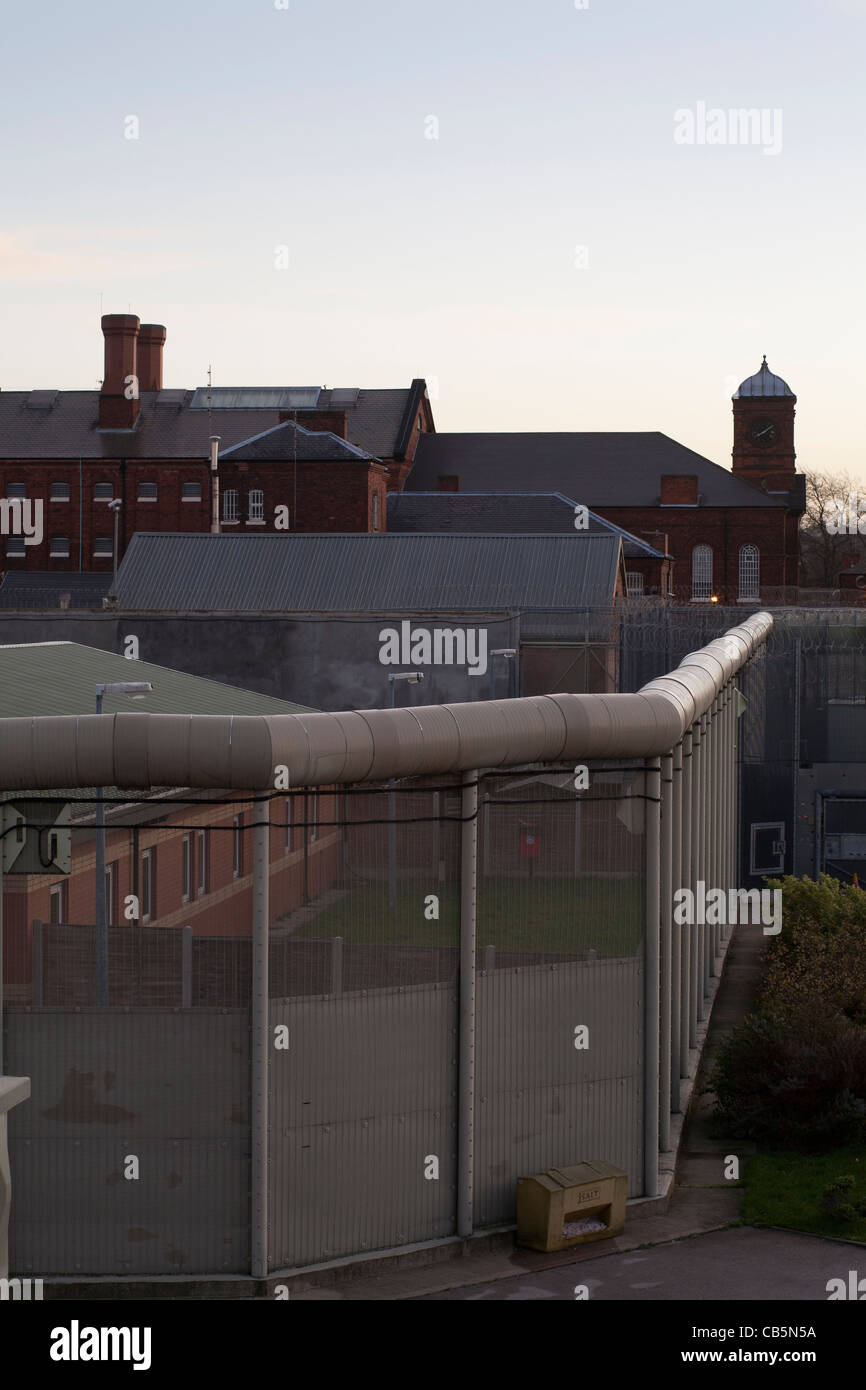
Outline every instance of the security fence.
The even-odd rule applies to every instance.
[[[32,1099],[11,1113],[9,1146],[15,1189],[10,1232],[10,1269],[23,1276],[267,1274],[512,1224],[518,1176],[587,1159],[605,1159],[627,1171],[630,1197],[656,1195],[659,1169],[729,938],[731,915],[705,912],[706,893],[737,888],[737,752],[743,720],[736,686],[760,655],[772,623],[760,614],[634,695],[587,694],[353,714],[236,719],[127,715],[0,724],[0,761],[11,807],[25,800],[46,873],[6,871],[4,1071],[31,1078]],[[107,880],[98,888],[91,787],[133,787],[107,794]],[[54,780],[71,815],[35,814],[31,798]],[[173,774],[186,791],[140,795],[134,788],[167,786]]]

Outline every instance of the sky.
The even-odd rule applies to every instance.
[[[797,394],[798,467],[866,478],[860,443],[866,182],[863,177],[866,0],[657,0],[246,0],[148,0],[147,5],[16,3],[5,8],[0,168],[0,389],[96,388],[103,372],[99,313],[129,313],[166,325],[165,386],[221,385],[402,386],[426,376],[439,430],[660,430],[722,464],[731,463],[731,393],[766,358]],[[745,131],[727,113],[742,109],[762,113]]]

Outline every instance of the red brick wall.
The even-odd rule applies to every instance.
[[[798,584],[798,517],[786,513],[783,508],[730,509],[714,508],[625,508],[601,506],[595,509],[604,517],[640,537],[644,535],[652,542],[652,532],[663,531],[669,535],[668,545],[675,562],[673,588],[677,601],[686,602],[691,600],[692,549],[699,544],[708,544],[713,550],[713,591],[722,603],[738,601],[739,547],[749,543],[757,546],[760,554],[760,589]]]
[[[217,807],[200,804],[176,811],[160,824],[142,824],[138,830],[139,879],[137,891],[141,894],[140,858],[145,849],[156,849],[154,914],[139,930],[179,928],[190,924],[196,937],[249,937],[252,918],[253,808],[250,803]],[[286,852],[286,798],[279,796],[270,801],[270,916],[272,922],[305,904],[305,856],[307,896],[314,899],[332,885],[342,870],[342,830],[338,824],[335,795],[322,790],[315,814],[311,796],[307,802],[306,819],[317,818],[318,826],[301,826],[305,815],[303,794],[294,794],[292,850]],[[67,888],[66,922],[85,925],[94,921],[95,838],[79,831],[73,835],[72,869],[70,875],[4,875],[4,961],[7,998],[20,1001],[29,991],[31,972],[31,932],[33,919],[50,920],[50,887],[65,881]],[[115,924],[124,925],[124,897],[134,893],[134,833],[132,828],[108,829],[106,835],[106,864],[116,864]],[[208,828],[209,867],[207,892],[198,897],[197,828]],[[188,833],[193,840],[192,899],[182,901],[182,841]],[[237,813],[244,816],[241,874],[235,878],[233,819]]]

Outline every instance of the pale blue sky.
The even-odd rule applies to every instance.
[[[581,11],[569,0],[399,0],[290,0],[286,11],[269,0],[151,0],[147,3],[23,4],[6,9],[0,243],[0,387],[95,387],[103,369],[98,307],[167,324],[166,386],[202,385],[211,361],[216,384],[402,385],[421,374],[439,385],[433,408],[439,429],[660,429],[720,462],[730,463],[730,390],[759,366],[762,352],[798,395],[798,463],[803,468],[846,469],[866,481],[859,436],[862,371],[866,0],[734,0],[710,5],[682,0],[593,0]],[[756,145],[677,145],[674,112],[705,107],[781,109],[782,149],[775,157]],[[289,269],[275,269],[275,247],[288,246]],[[125,139],[125,118],[140,121],[140,139]],[[424,138],[429,116],[439,119],[439,139]],[[587,267],[575,266],[577,246],[587,247]]]

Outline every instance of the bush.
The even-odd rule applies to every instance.
[[[818,1204],[822,1212],[829,1218],[851,1223],[866,1212],[866,1199],[859,1199],[853,1196],[855,1185],[854,1175],[844,1175],[839,1177],[825,1189]]]
[[[790,1011],[786,1018],[752,1014],[722,1041],[709,1087],[715,1092],[717,1126],[730,1136],[810,1148],[866,1140],[866,1029],[812,1004]]]
[[[807,1147],[834,1145],[866,1137],[866,892],[824,875],[819,884],[808,879],[782,878],[783,916],[782,932],[768,943],[763,956],[764,976],[757,997],[757,1011],[722,1041],[708,1088],[715,1092],[718,1127],[732,1136]]]

